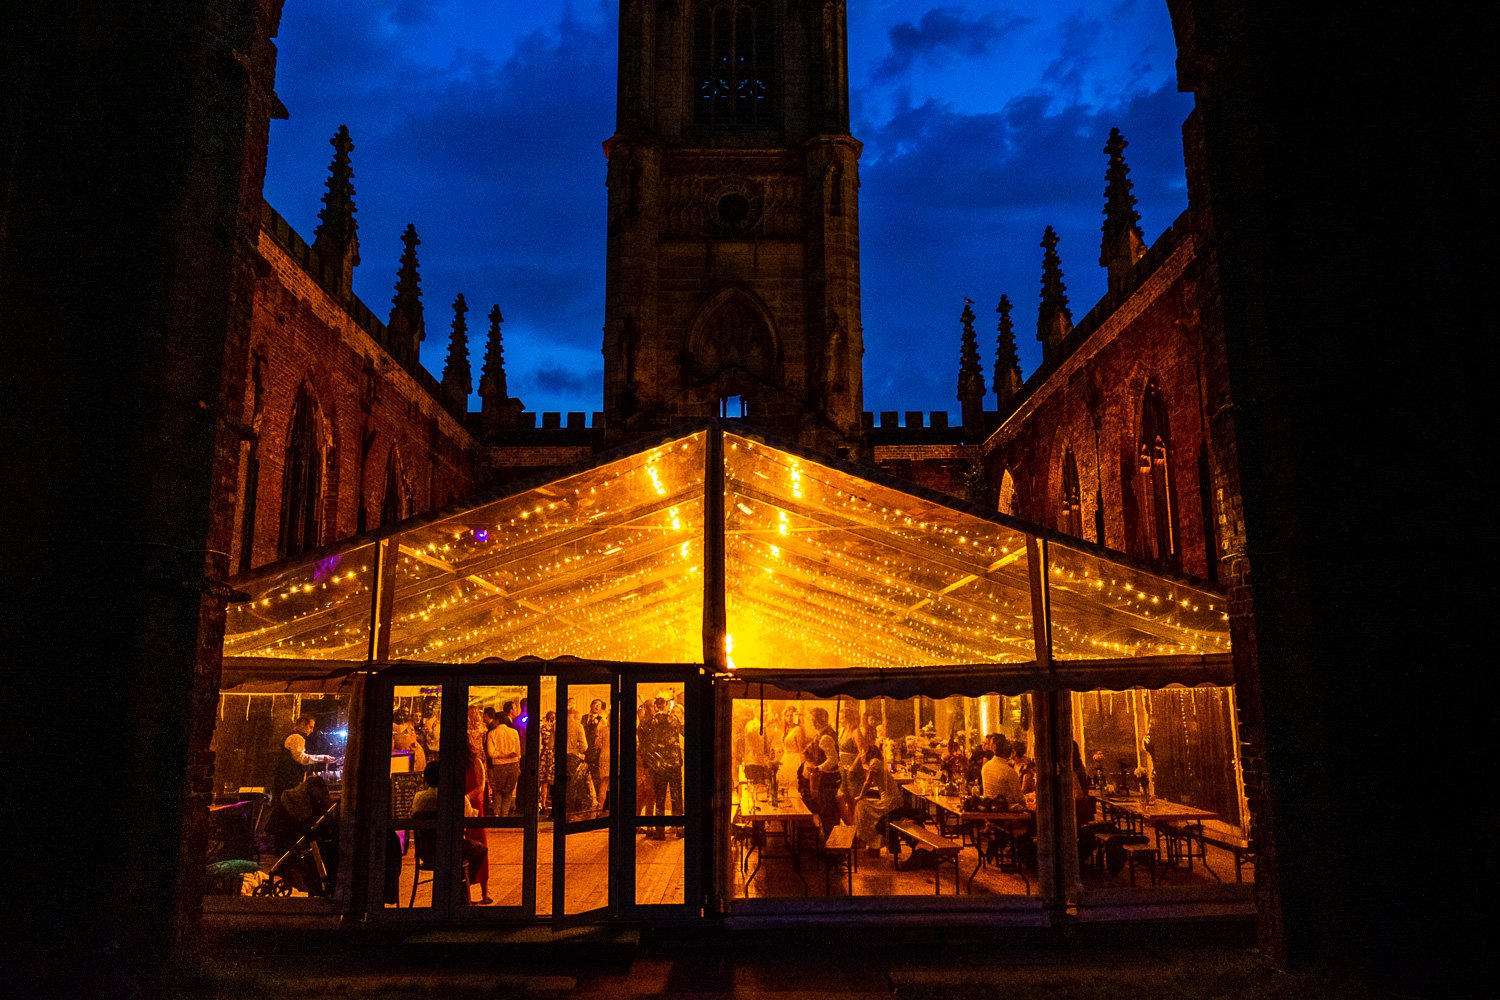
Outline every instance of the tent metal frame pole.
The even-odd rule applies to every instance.
[[[368,659],[373,662],[384,662],[389,656],[395,584],[395,572],[399,548],[399,534],[378,541],[375,563],[375,573],[372,588],[372,599]]]
[[[733,792],[729,773],[717,764],[719,735],[728,733],[731,715],[727,696],[713,682],[728,671],[725,566],[725,487],[723,433],[719,420],[711,419],[706,430],[703,491],[705,530],[703,586],[703,662],[708,675],[702,689],[709,698],[705,710],[711,714],[711,724],[696,727],[705,745],[698,749],[711,765],[700,784],[701,792],[707,799],[709,857],[703,872],[713,891],[707,895],[710,907],[723,913],[730,893],[727,848],[729,841],[729,809]]]
[[[719,421],[713,420],[706,432],[704,494],[705,538],[703,614],[703,661],[710,671],[716,673],[728,670],[728,657],[726,647],[727,625],[725,587],[725,489],[723,435]]]

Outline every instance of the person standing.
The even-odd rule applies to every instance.
[[[426,762],[431,763],[437,762],[441,740],[440,704],[436,698],[430,697],[424,700],[421,715],[418,720],[418,735],[425,751]]]
[[[591,777],[588,771],[586,760],[587,742],[585,732],[576,706],[570,697],[566,708],[565,755],[565,773],[566,781],[563,804],[568,818],[574,818],[580,813],[593,809],[595,804]]]
[[[899,789],[885,764],[878,747],[871,744],[864,753],[865,775],[854,809],[854,825],[859,839],[872,855],[878,855],[883,837],[880,821],[888,815],[898,802],[900,795]]]
[[[836,734],[830,725],[827,710],[821,707],[813,707],[809,712],[815,743],[821,755],[821,760],[817,767],[810,790],[815,806],[813,810],[818,817],[824,842],[833,831],[839,820],[838,795],[842,778]]]
[[[602,700],[596,698],[591,701],[588,714],[581,720],[586,740],[585,759],[594,789],[598,807],[603,808],[607,785],[607,776],[601,772],[601,760],[606,751],[601,742],[601,731],[605,742],[609,738],[609,727],[605,704]]]
[[[782,789],[780,794],[788,797],[800,789],[802,783],[799,779],[803,757],[808,741],[800,725],[800,717],[795,706],[787,704],[781,713],[781,746],[783,767],[778,769],[777,776]]]
[[[496,719],[496,724],[486,735],[485,744],[488,766],[487,776],[490,788],[491,815],[500,817],[513,815],[515,795],[520,773],[520,743],[518,731],[509,722],[510,712],[514,707],[513,703],[507,702]]]
[[[300,784],[306,778],[308,769],[314,764],[331,762],[336,758],[325,754],[308,754],[307,741],[312,735],[316,727],[316,718],[308,713],[297,718],[291,733],[286,736],[278,753],[271,785],[271,797],[273,804],[280,798],[281,793]]]
[[[654,697],[652,715],[643,724],[638,733],[638,745],[641,758],[651,777],[653,792],[653,816],[684,815],[683,792],[683,751],[682,746],[683,722],[679,713],[673,710],[673,699],[669,690],[663,689]],[[653,828],[646,835],[653,839],[665,839],[667,835],[665,828]],[[667,805],[669,796],[674,813],[669,813]]]
[[[539,781],[540,811],[543,816],[551,810],[553,783],[555,779],[555,711],[549,711],[542,717],[539,733]]]
[[[393,712],[392,723],[392,753],[411,753],[411,770],[415,773],[425,773],[426,761],[425,751],[418,738],[414,727],[405,708],[398,708]]]

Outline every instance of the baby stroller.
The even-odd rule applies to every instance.
[[[301,891],[310,896],[319,897],[331,895],[335,880],[325,858],[325,850],[336,851],[339,802],[335,800],[275,860],[255,890],[255,896],[290,896],[295,891]]]

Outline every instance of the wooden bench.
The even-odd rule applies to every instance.
[[[1232,854],[1235,865],[1235,876],[1237,884],[1243,881],[1242,869],[1248,858],[1253,863],[1254,850],[1249,840],[1235,835],[1227,831],[1210,828],[1202,828],[1199,833],[1204,844],[1211,844]],[[1204,865],[1217,880],[1217,875],[1207,863],[1205,855]]]
[[[825,895],[831,895],[831,873],[841,867],[847,872],[848,895],[853,896],[853,874],[857,867],[857,857],[854,827],[844,824],[840,824],[835,826],[822,848],[822,859],[825,870]]]
[[[928,851],[934,855],[935,861],[934,881],[936,894],[940,894],[941,876],[935,865],[952,864],[955,882],[955,895],[959,894],[959,871],[958,856],[963,844],[929,830],[914,822],[901,820],[889,823],[889,830],[897,837],[910,843],[914,854],[920,849]]]
[[[1145,864],[1149,869],[1152,885],[1158,884],[1159,878],[1157,865],[1158,861],[1157,847],[1151,843],[1128,843],[1121,846],[1127,860],[1130,886],[1135,886],[1135,870],[1138,864]]]

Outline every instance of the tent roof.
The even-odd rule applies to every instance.
[[[741,428],[712,422],[648,446],[422,517],[248,574],[233,583],[251,599],[229,608],[225,656],[361,662],[370,659],[457,663],[536,656],[643,662],[719,662],[705,644],[720,635],[713,610],[722,606],[729,667],[742,671],[997,667],[1013,674],[1041,661],[1112,661],[1187,655],[1227,661],[1229,641],[1225,598],[1209,585],[1142,567],[1122,555],[939,495],[870,470],[805,452]],[[707,571],[722,544],[722,581]],[[376,587],[390,606],[377,616]],[[1039,607],[1046,618],[1042,630],[1032,620]],[[371,621],[389,622],[374,637]]]

